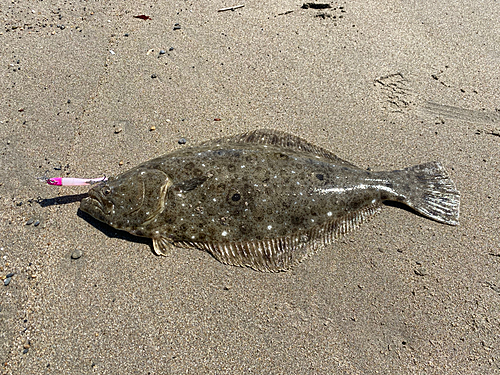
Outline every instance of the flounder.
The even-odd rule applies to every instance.
[[[207,251],[222,263],[249,267],[261,271],[280,271],[288,269],[325,245],[358,226],[380,211],[383,200],[401,202],[430,219],[451,225],[458,225],[460,195],[440,162],[430,162],[401,170],[378,172],[361,169],[326,150],[293,135],[271,130],[257,130],[248,133],[206,142],[194,147],[180,149],[142,164],[118,176],[93,187],[81,204],[81,210],[112,227],[129,232],[134,235],[152,238],[155,254],[164,255],[178,247],[193,247]]]

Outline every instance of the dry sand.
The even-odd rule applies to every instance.
[[[219,8],[240,4],[227,1],[132,2],[23,1],[1,3],[0,56],[0,231],[0,276],[15,273],[8,286],[0,285],[0,372],[7,374],[372,374],[483,374],[500,372],[500,252],[499,248],[500,106],[499,3],[494,1],[339,1],[326,10],[302,9],[299,1],[247,1],[238,11],[216,12]],[[285,130],[326,148],[360,166],[380,170],[400,168],[439,159],[447,168],[462,194],[461,226],[449,227],[394,207],[386,207],[373,221],[286,273],[266,274],[221,264],[199,250],[181,250],[165,258],[153,255],[149,241],[134,238],[78,216],[78,199],[64,196],[83,193],[88,189],[50,187],[35,180],[46,172],[51,176],[94,177],[117,174],[139,163],[182,146],[176,142],[184,136],[190,146],[199,141],[264,127]],[[78,260],[70,259],[77,248],[84,254]],[[142,14],[152,17],[150,21],[132,17]],[[30,218],[41,223],[26,225]]]

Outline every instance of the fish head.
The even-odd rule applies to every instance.
[[[171,179],[163,171],[149,168],[135,168],[114,178],[110,177],[108,181],[97,184],[88,192],[88,196],[81,201],[80,209],[98,220],[118,229],[131,232],[138,227],[143,227],[161,213],[164,209],[168,187],[172,185]]]

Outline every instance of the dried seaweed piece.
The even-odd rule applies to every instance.
[[[140,19],[145,20],[152,20],[152,18],[146,15],[139,15],[135,16],[132,17]]]
[[[308,3],[304,3],[301,8],[306,9],[325,9],[332,8],[332,6],[328,3],[316,3],[310,2]]]

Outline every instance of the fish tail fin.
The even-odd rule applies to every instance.
[[[406,173],[410,181],[409,191],[405,195],[404,203],[419,213],[436,221],[451,225],[458,225],[459,214],[460,194],[444,168],[439,162],[429,162],[404,169],[402,172]]]

